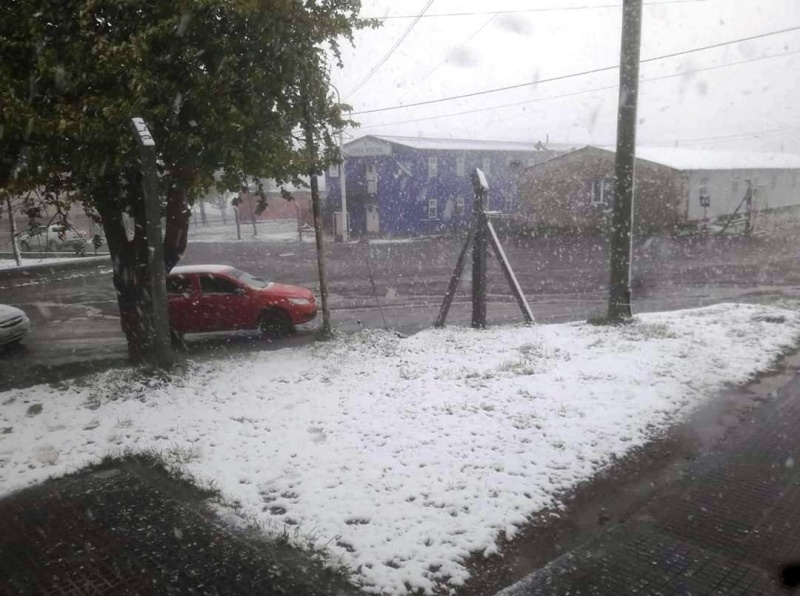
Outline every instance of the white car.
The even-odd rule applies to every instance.
[[[78,254],[82,254],[86,251],[87,243],[82,232],[77,231],[73,228],[58,224],[53,224],[48,226],[39,226],[24,231],[17,236],[20,249],[23,252],[35,251],[42,252],[72,251]]]
[[[0,346],[10,345],[18,342],[31,331],[31,323],[26,314],[21,310],[11,306],[0,304]]]

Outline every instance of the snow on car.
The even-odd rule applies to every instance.
[[[291,333],[295,325],[309,322],[316,316],[317,308],[313,293],[306,288],[269,282],[232,267],[216,265],[175,266],[167,276],[168,308],[170,327],[175,340],[187,333],[197,333],[251,329],[261,329],[266,335],[281,336]]]

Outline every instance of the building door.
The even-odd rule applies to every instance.
[[[379,214],[377,202],[372,202],[367,205],[366,222],[366,230],[368,234],[378,234],[380,230]]]

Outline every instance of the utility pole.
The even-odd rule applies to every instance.
[[[342,161],[338,166],[341,198],[342,224],[342,244],[348,244],[349,240],[349,220],[347,208],[346,181],[346,162],[343,151],[343,129],[338,130],[338,142],[340,154]],[[337,87],[331,83],[330,85],[336,93],[337,97],[337,102],[341,107],[341,98]]]
[[[616,177],[616,190],[612,216],[610,243],[610,274],[608,316],[609,321],[621,321],[632,316],[630,284],[633,214],[636,134],[642,12],[642,0],[623,0],[623,9],[617,139],[615,171]]]
[[[132,124],[140,150],[146,223],[147,257],[147,264],[149,275],[151,317],[150,340],[154,349],[155,363],[162,368],[170,368],[174,362],[174,354],[172,349],[167,308],[166,276],[161,228],[161,209],[158,192],[155,143],[143,118],[132,118]]]
[[[324,256],[324,240],[322,230],[322,221],[317,173],[315,164],[316,158],[316,152],[313,129],[309,104],[304,105],[305,134],[306,148],[308,154],[311,197],[312,203],[312,211],[316,243],[322,313],[322,327],[319,335],[325,340],[333,336],[330,318],[330,313],[328,303],[328,294],[327,277]]]
[[[488,192],[488,184],[484,174],[480,169],[476,169],[472,176],[474,190],[473,219],[476,225],[473,240],[472,256],[473,260],[472,279],[472,328],[486,328],[486,311],[487,235],[487,230],[485,208],[486,199]]]

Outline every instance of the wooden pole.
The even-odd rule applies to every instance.
[[[473,223],[458,258],[455,269],[451,277],[445,297],[434,325],[437,329],[444,327],[456,291],[461,278],[466,260],[467,253],[473,243],[475,232],[475,221]]]
[[[616,159],[615,167],[616,181],[616,194],[613,207],[610,241],[610,273],[608,315],[609,321],[619,321],[632,317],[631,306],[630,279],[633,212],[636,135],[642,10],[642,0],[623,0],[623,12]]]
[[[515,275],[507,258],[491,221],[487,219],[486,224],[490,242],[508,283],[521,310],[526,323],[530,324],[534,322],[534,317],[527,301],[523,293],[520,285]]]
[[[313,221],[315,233],[322,313],[322,327],[319,334],[324,340],[333,336],[330,318],[330,313],[328,303],[328,292],[326,268],[324,256],[324,240],[322,230],[322,221],[317,172],[314,164],[316,160],[316,152],[309,105],[304,106],[305,118],[305,133],[306,147],[310,164],[309,169]]]
[[[485,176],[480,169],[476,169],[472,176],[475,197],[473,204],[473,223],[475,230],[472,252],[473,265],[472,276],[472,328],[486,328],[486,297],[487,285],[486,280],[487,266],[487,231],[485,209],[485,205],[488,188]]]

